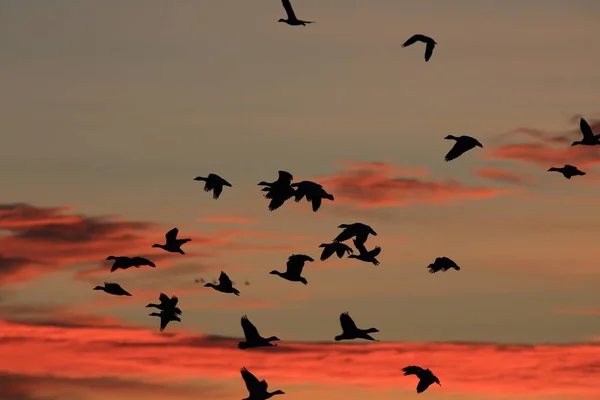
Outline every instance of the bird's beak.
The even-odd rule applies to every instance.
[[[441,386],[442,386],[441,383],[438,382],[438,385]]]

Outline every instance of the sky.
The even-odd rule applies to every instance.
[[[280,399],[411,399],[416,396],[444,400],[533,400],[600,399],[600,247],[596,244],[600,228],[600,149],[569,144],[581,138],[578,122],[581,116],[600,134],[599,3],[592,0],[455,0],[294,0],[297,17],[317,22],[297,28],[276,22],[286,15],[279,1],[106,0],[0,1],[0,400],[202,400],[241,399],[249,396],[239,372],[243,366],[285,393]],[[290,202],[271,213],[256,183],[276,180],[279,169],[291,172],[296,180],[315,180],[336,197],[314,213],[307,202]],[[378,233],[367,245],[382,247],[378,266],[346,258],[319,261],[321,243],[330,242],[340,231],[338,224],[366,222]],[[160,292],[178,296],[183,316],[161,333],[146,304],[157,301]],[[282,339],[276,348],[239,351],[240,316],[247,315],[263,335]],[[348,311],[359,327],[378,327],[377,343],[332,341],[340,332],[339,314]],[[306,254],[317,260],[304,268],[307,286],[267,274],[274,269],[283,269],[290,254]],[[448,163],[443,158],[454,143],[443,138],[449,134],[475,136],[483,145]],[[402,376],[401,368],[411,364],[431,369],[442,382],[417,395],[415,376]],[[109,255],[146,256],[158,266],[110,273]],[[185,256],[153,248],[173,226],[192,241],[184,245]],[[233,184],[216,201],[194,177],[215,172]],[[242,293],[239,297],[220,293],[195,282],[215,279],[225,270]],[[430,62],[423,62],[424,45],[400,46],[416,32],[433,37],[438,44]],[[426,267],[441,255],[452,258],[462,269],[430,275]],[[105,282],[117,282],[133,295],[124,299],[91,289]],[[547,169],[573,163],[587,174],[569,180]]]

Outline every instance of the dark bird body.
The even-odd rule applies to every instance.
[[[283,171],[278,171],[279,176],[277,180],[271,183],[262,181],[257,184],[260,186],[266,186],[261,190],[267,193],[263,196],[271,201],[267,209],[273,211],[279,208],[288,200],[293,197],[296,193],[295,189],[291,187],[293,177],[289,172]]]
[[[160,325],[160,332],[163,332],[169,322],[174,321],[181,322],[180,318],[172,311],[161,311],[160,313],[156,313],[156,312],[149,314],[149,316],[155,316],[160,317],[161,320]]]
[[[348,258],[354,258],[364,262],[368,262],[372,263],[377,266],[380,262],[375,257],[380,254],[381,248],[377,246],[372,250],[368,251],[364,246],[364,245],[360,243],[356,240],[352,241],[359,252],[358,256],[354,254],[348,256]]]
[[[302,181],[300,182],[291,184],[291,187],[295,189],[295,201],[298,202],[304,197],[306,197],[307,201],[311,202],[313,211],[316,212],[320,207],[323,199],[327,199],[333,201],[334,199],[333,195],[327,193],[321,185],[311,181]]]
[[[233,283],[225,272],[221,271],[219,278],[219,283],[220,284],[216,285],[212,283],[207,283],[203,286],[207,287],[211,287],[214,289],[223,293],[232,293],[239,296],[240,292],[235,288],[233,287]]]
[[[362,329],[358,328],[350,316],[348,312],[345,312],[340,315],[340,322],[343,332],[342,334],[335,337],[336,341],[357,339],[360,338],[373,341],[378,341],[369,335],[369,333],[374,333],[379,332],[377,328]]]
[[[355,237],[355,243],[360,243],[358,244],[364,245],[367,239],[369,234],[377,236],[377,234],[370,226],[360,223],[355,223],[351,224],[342,224],[338,227],[344,229],[334,240],[334,242],[342,242]]]
[[[275,395],[281,394],[285,394],[283,391],[279,390],[272,392],[268,392],[268,383],[264,380],[259,380],[250,372],[245,368],[245,367],[241,369],[241,374],[246,386],[250,396],[242,400],[266,400],[270,398]]]
[[[421,393],[425,391],[431,384],[436,383],[441,386],[439,379],[428,369],[424,369],[420,367],[416,366],[408,366],[402,369],[405,376],[410,375],[415,375],[419,378],[419,382],[416,389],[417,393]]]
[[[166,244],[163,245],[159,244],[154,244],[152,247],[160,248],[166,251],[176,253],[185,254],[181,248],[182,245],[192,240],[190,239],[177,239],[178,232],[178,228],[174,228],[165,234]]]
[[[467,151],[472,149],[475,147],[479,147],[483,148],[483,145],[476,139],[472,137],[468,136],[464,136],[457,137],[452,135],[447,135],[444,139],[457,141],[445,157],[445,161],[447,162],[455,159]]]
[[[193,179],[196,181],[205,181],[204,191],[210,192],[212,189],[213,193],[213,197],[215,200],[218,199],[222,192],[224,186],[232,187],[232,185],[224,179],[218,175],[210,173],[207,177],[203,177],[199,176]]]
[[[301,254],[294,254],[289,257],[286,266],[287,268],[285,272],[281,272],[276,270],[271,271],[270,274],[277,275],[289,281],[296,282],[301,282],[306,285],[308,281],[303,277],[301,275],[305,262],[314,262],[314,260],[309,256]]]
[[[418,41],[422,42],[426,44],[425,55],[425,59],[426,63],[431,57],[436,44],[438,44],[433,39],[427,36],[420,34],[415,34],[403,43],[401,47],[407,47],[417,42]]]
[[[580,130],[583,135],[583,139],[580,141],[574,141],[571,146],[580,145],[587,145],[589,146],[600,145],[600,134],[596,135],[595,136],[590,126],[584,118],[580,118]]]
[[[160,304],[149,303],[146,307],[154,307],[160,310],[168,312],[172,312],[178,315],[182,315],[182,311],[176,306],[178,302],[178,298],[176,296],[172,296],[170,299],[164,292],[159,295]]]
[[[461,269],[454,261],[449,258],[445,257],[439,257],[435,259],[434,263],[430,264],[427,268],[429,269],[429,273],[433,274],[440,271],[444,272],[450,269],[454,269],[458,271]]]
[[[92,289],[95,290],[100,290],[104,291],[109,294],[119,296],[130,296],[132,295],[125,290],[118,284],[116,283],[106,282],[105,281],[104,286],[97,286]]]
[[[127,269],[133,267],[139,268],[141,266],[145,266],[156,267],[156,265],[151,261],[143,257],[137,257],[115,256],[110,256],[105,259],[108,260],[115,260],[111,268],[110,272],[114,272],[118,269]]]
[[[343,243],[339,242],[333,242],[331,243],[322,243],[319,247],[323,249],[320,259],[322,261],[324,261],[331,257],[335,253],[340,259],[346,254],[351,255],[353,252],[352,248]]]
[[[570,165],[563,165],[565,166],[560,168],[554,167],[552,167],[547,170],[549,171],[553,171],[560,172],[565,178],[570,179],[574,176],[581,176],[586,175],[586,173],[582,171],[580,171],[577,167]]]
[[[281,340],[275,336],[272,336],[268,338],[263,338],[259,333],[256,327],[251,323],[245,314],[241,319],[241,325],[244,332],[245,341],[239,342],[238,347],[241,349],[245,349],[258,347],[262,347],[277,346],[277,344],[271,343],[272,341]]]
[[[280,18],[278,22],[283,22],[289,25],[294,26],[304,26],[307,24],[313,23],[315,21],[305,21],[297,19],[297,18],[290,2],[290,0],[282,0],[282,4],[285,10],[287,15],[287,19]]]

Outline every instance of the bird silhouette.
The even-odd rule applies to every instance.
[[[430,264],[427,268],[429,269],[429,273],[433,274],[440,271],[444,272],[450,269],[454,269],[458,271],[461,269],[454,261],[449,258],[445,257],[439,257],[435,259],[434,263]]]
[[[280,340],[278,337],[274,336],[267,338],[263,338],[259,333],[256,327],[251,323],[245,314],[241,319],[241,325],[244,332],[245,341],[239,342],[238,347],[241,349],[245,349],[259,347],[277,346],[277,344],[270,342]]]
[[[169,322],[174,321],[181,322],[180,318],[172,311],[162,311],[159,313],[154,312],[148,315],[151,316],[155,316],[160,317],[161,321],[160,322],[160,332],[163,332]]]
[[[205,181],[204,191],[210,192],[209,191],[213,190],[213,199],[218,199],[221,194],[223,190],[223,186],[232,187],[232,185],[224,179],[218,175],[211,173],[207,177],[203,177],[199,176],[193,179],[196,181]]]
[[[272,392],[267,391],[268,387],[268,383],[264,379],[260,381],[250,372],[249,372],[245,367],[241,369],[241,374],[246,386],[249,393],[249,397],[241,400],[266,400],[270,398],[275,395],[281,394],[285,394],[283,391],[279,390]]]
[[[267,192],[272,188],[276,188],[282,186],[290,186],[293,180],[293,176],[289,172],[280,170],[278,173],[278,178],[275,182],[270,182],[262,181],[257,184],[259,186],[266,186],[262,190]],[[268,193],[264,196],[267,198],[271,198]]]
[[[282,4],[285,10],[287,15],[287,19],[280,18],[277,22],[283,22],[289,25],[294,26],[304,26],[307,24],[313,23],[315,21],[305,21],[297,19],[297,18],[290,2],[290,0],[282,0]]]
[[[146,307],[154,307],[160,310],[169,312],[173,312],[178,315],[182,315],[182,311],[176,306],[178,302],[178,299],[175,295],[170,298],[164,293],[160,293],[159,298],[160,304],[149,303]]]
[[[119,284],[110,282],[106,282],[105,281],[104,286],[97,286],[92,289],[95,290],[100,290],[104,291],[109,294],[119,296],[132,296],[132,295],[122,288]]]
[[[181,248],[181,244],[182,245],[192,240],[190,239],[177,239],[178,232],[178,228],[174,228],[165,234],[166,244],[163,245],[159,244],[155,244],[151,246],[154,248],[161,248],[168,252],[172,252],[176,253],[185,254]]]
[[[426,44],[425,55],[425,61],[427,62],[431,58],[434,49],[437,42],[431,38],[427,36],[420,34],[415,34],[403,43],[401,47],[407,47],[417,42],[418,41],[422,42]]]
[[[301,282],[307,286],[307,280],[303,277],[301,275],[305,262],[314,262],[314,260],[309,256],[301,254],[292,254],[288,259],[286,266],[287,268],[285,272],[281,272],[276,270],[271,271],[270,274],[277,275],[289,281],[296,282]]]
[[[570,179],[572,178],[570,177],[581,175],[581,176],[586,175],[586,173],[580,170],[575,166],[571,165],[563,165],[565,166],[560,168],[554,167],[552,167],[548,169],[549,172],[552,171],[560,172],[565,178]]]
[[[114,272],[118,269],[127,269],[133,267],[139,268],[140,266],[144,266],[156,267],[156,265],[151,261],[145,258],[141,257],[132,257],[132,258],[125,256],[110,256],[106,258],[107,261],[114,260],[114,262],[111,268],[110,272]]]
[[[263,196],[271,201],[267,209],[273,211],[279,208],[296,193],[295,189],[291,187],[293,177],[289,172],[283,171],[278,171],[279,176],[277,180],[270,183],[262,181],[257,184],[260,186],[266,186],[262,190],[267,193]]]
[[[590,126],[584,118],[580,118],[580,130],[583,135],[583,139],[579,141],[574,141],[571,146],[580,145],[587,145],[589,146],[600,145],[600,134],[596,135],[595,136]]]
[[[447,162],[455,159],[467,151],[472,149],[477,146],[483,148],[483,145],[479,141],[472,137],[468,136],[464,136],[457,137],[452,135],[448,135],[443,139],[451,140],[455,140],[457,141],[445,157],[445,161]]]
[[[339,242],[334,242],[330,243],[323,243],[318,247],[323,248],[323,250],[319,260],[324,261],[331,257],[334,253],[341,259],[346,253],[350,256],[353,252],[352,248],[343,243]]]
[[[359,253],[358,255],[353,254],[348,256],[348,258],[353,258],[357,259],[361,261],[373,263],[375,266],[379,265],[379,261],[375,257],[380,254],[381,248],[377,246],[372,250],[368,251],[363,245],[355,240],[353,242]]]
[[[404,376],[411,375],[415,375],[419,378],[419,382],[416,389],[417,393],[421,393],[425,391],[431,384],[436,383],[441,386],[439,379],[428,369],[424,369],[418,366],[408,366],[401,369],[404,373]]]
[[[223,293],[232,293],[239,296],[240,292],[235,288],[233,287],[233,283],[225,272],[221,271],[219,278],[219,282],[218,286],[213,283],[206,283],[203,287],[211,287],[214,289]]]
[[[363,245],[367,239],[369,234],[377,236],[377,234],[370,226],[360,223],[355,223],[351,224],[342,224],[338,226],[344,229],[334,240],[334,242],[342,242],[355,237],[357,242]]]
[[[378,342],[379,341],[370,336],[369,333],[375,333],[380,331],[376,328],[362,329],[358,328],[350,316],[348,312],[345,312],[340,315],[340,322],[342,329],[343,333],[335,337],[335,341],[347,340],[351,340],[360,338],[364,339]]]
[[[313,211],[316,212],[320,207],[323,199],[334,200],[334,196],[326,192],[323,187],[319,184],[311,181],[303,181],[291,184],[290,186],[295,189],[295,201],[298,202],[304,197],[306,196],[307,201],[311,202]]]

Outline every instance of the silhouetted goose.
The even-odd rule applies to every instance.
[[[373,341],[379,341],[370,336],[369,333],[373,333],[380,332],[375,328],[363,329],[359,329],[354,322],[347,311],[340,315],[340,322],[343,332],[342,334],[335,337],[336,341],[346,340],[350,340],[360,338]]]
[[[350,256],[353,252],[352,248],[343,243],[339,242],[333,242],[331,243],[322,243],[319,247],[323,249],[320,259],[321,261],[325,261],[335,253],[341,259],[346,253]]]
[[[160,325],[160,332],[163,332],[169,322],[174,321],[181,322],[180,318],[171,311],[161,311],[160,313],[156,313],[156,312],[149,314],[149,316],[155,316],[160,317],[161,320]]]
[[[582,171],[580,171],[577,167],[570,165],[563,165],[565,166],[561,168],[553,167],[549,168],[548,171],[553,171],[560,172],[565,178],[570,179],[572,178],[570,177],[581,175],[581,176],[586,175],[586,173]]]
[[[443,139],[451,140],[455,140],[457,141],[445,157],[445,161],[447,162],[457,158],[461,155],[467,151],[472,149],[477,146],[483,148],[483,145],[479,141],[472,137],[463,135],[464,136],[457,137],[452,135],[448,135]]]
[[[181,315],[182,311],[176,306],[178,302],[178,298],[176,296],[172,296],[170,299],[166,294],[162,293],[159,296],[160,304],[149,303],[146,307],[154,307],[160,310],[165,311],[171,311],[176,314]]]
[[[216,285],[212,283],[207,283],[203,286],[207,287],[211,287],[214,289],[223,293],[232,293],[238,296],[240,292],[237,289],[233,288],[233,283],[225,272],[221,271],[219,278],[219,283],[220,284]]]
[[[283,391],[279,390],[272,392],[267,391],[268,387],[268,383],[264,379],[260,381],[250,372],[249,372],[245,367],[241,369],[241,375],[245,382],[247,389],[249,393],[249,397],[241,400],[266,400],[270,398],[275,395],[281,394],[285,394]]]
[[[295,201],[298,202],[305,196],[306,196],[307,201],[311,202],[313,211],[316,212],[320,207],[323,199],[327,199],[333,201],[334,199],[333,195],[327,193],[321,185],[317,183],[310,181],[303,181],[289,185],[296,190],[295,197]]]
[[[239,343],[238,347],[241,349],[245,349],[259,347],[276,346],[278,345],[270,342],[280,339],[275,336],[272,336],[268,338],[263,338],[259,333],[256,327],[251,323],[245,314],[241,319],[241,325],[243,329],[246,341]]]
[[[286,171],[278,171],[278,179],[275,181],[270,183],[268,182],[262,181],[257,184],[259,186],[267,186],[261,190],[269,192],[270,188],[281,186],[290,186],[293,180],[293,175]],[[265,197],[269,198],[267,193]]]
[[[405,376],[410,375],[415,375],[419,378],[419,382],[416,389],[417,393],[421,393],[425,391],[431,384],[436,383],[441,386],[439,379],[428,369],[424,369],[420,367],[416,366],[409,366],[402,368]]]
[[[334,242],[342,242],[352,238],[352,237],[356,237],[356,242],[364,245],[367,239],[369,234],[377,236],[377,234],[370,226],[360,223],[355,223],[351,224],[342,224],[338,227],[344,229],[334,240]]]
[[[435,259],[434,263],[430,264],[427,268],[429,269],[429,273],[433,274],[440,271],[444,272],[450,269],[454,269],[458,271],[461,269],[454,261],[449,258],[445,257],[439,257]]]
[[[118,269],[127,269],[131,267],[139,268],[141,266],[145,266],[156,267],[156,265],[151,261],[145,258],[141,257],[134,257],[132,258],[124,256],[110,256],[105,259],[108,260],[115,260],[111,268],[110,272],[114,272]]]
[[[271,271],[270,274],[274,274],[279,276],[289,281],[296,282],[301,282],[306,285],[308,281],[303,277],[301,275],[305,262],[313,262],[314,260],[309,256],[301,254],[294,254],[289,257],[286,266],[287,268],[285,272],[281,272],[276,270]]]
[[[591,146],[600,144],[600,134],[596,135],[595,136],[590,126],[584,118],[580,118],[580,130],[583,135],[583,139],[580,141],[574,141],[571,146],[578,145],[587,145]]]
[[[130,296],[132,295],[125,290],[118,284],[116,283],[106,282],[105,281],[104,286],[97,286],[92,289],[95,290],[100,290],[104,291],[109,294],[119,296]]]
[[[224,179],[218,175],[210,173],[207,177],[203,177],[199,176],[193,179],[196,181],[205,181],[204,191],[208,191],[213,190],[213,197],[216,201],[219,197],[222,192],[224,186],[232,187],[232,185]]]
[[[185,254],[181,248],[181,244],[182,245],[192,240],[190,239],[177,239],[178,232],[178,228],[174,228],[165,234],[166,244],[163,245],[159,244],[155,244],[152,246],[153,248],[157,247],[169,252],[173,252],[183,254]]]
[[[426,43],[425,56],[425,62],[429,61],[433,53],[434,48],[437,43],[431,38],[421,34],[415,34],[405,42],[402,45],[402,47],[407,47],[417,42],[418,41]]]
[[[377,246],[372,250],[368,251],[364,246],[364,245],[354,240],[354,244],[358,251],[359,251],[359,255],[355,255],[353,254],[348,256],[348,258],[353,258],[357,259],[361,261],[373,263],[375,266],[379,265],[379,261],[375,257],[380,254],[381,248]]]
[[[279,208],[287,201],[295,195],[295,190],[290,186],[286,186],[288,187],[283,187],[271,188],[268,193],[265,197],[272,198],[268,206],[269,211],[273,211]]]
[[[307,24],[313,23],[315,21],[308,21],[298,20],[292,7],[290,0],[282,0],[282,3],[287,15],[287,19],[280,18],[278,22],[283,22],[289,25],[294,26],[300,26],[298,25],[304,26]]]

